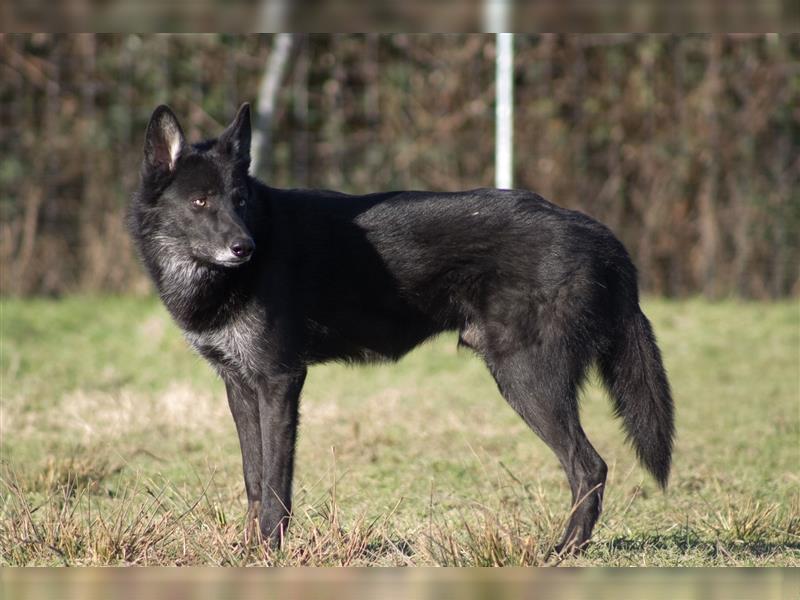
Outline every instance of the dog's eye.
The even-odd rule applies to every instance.
[[[207,201],[205,197],[198,197],[193,200],[193,204],[197,207],[201,207],[201,208],[206,206]]]
[[[240,207],[244,207],[246,204],[246,200],[244,197],[240,197],[237,201],[237,205]]]

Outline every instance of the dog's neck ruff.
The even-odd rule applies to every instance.
[[[231,269],[203,263],[176,250],[172,243],[161,243],[148,262],[152,263],[151,272],[160,296],[168,310],[181,327],[188,331],[202,331],[220,326],[230,317],[241,296],[237,269]]]

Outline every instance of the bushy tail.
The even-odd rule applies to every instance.
[[[622,418],[627,435],[644,467],[648,469],[662,488],[666,487],[670,469],[674,430],[673,402],[668,381],[650,323],[643,313],[637,308],[622,327],[617,339],[599,361],[600,371],[614,402],[616,415]]]

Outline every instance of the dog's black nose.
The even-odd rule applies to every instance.
[[[231,244],[230,249],[234,255],[240,258],[247,258],[252,254],[255,248],[255,245],[252,239],[248,238],[243,238],[235,241]]]

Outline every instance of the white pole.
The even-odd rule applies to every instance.
[[[487,33],[498,33],[508,31],[509,27],[509,5],[511,0],[484,0],[483,7],[483,31]]]
[[[483,10],[484,31],[496,33],[496,119],[495,142],[495,187],[508,190],[513,187],[513,34],[507,32],[510,28],[510,0],[484,0]]]
[[[495,164],[495,187],[502,189],[511,189],[513,185],[513,33],[497,33],[496,38],[497,43],[496,64],[496,133]]]

